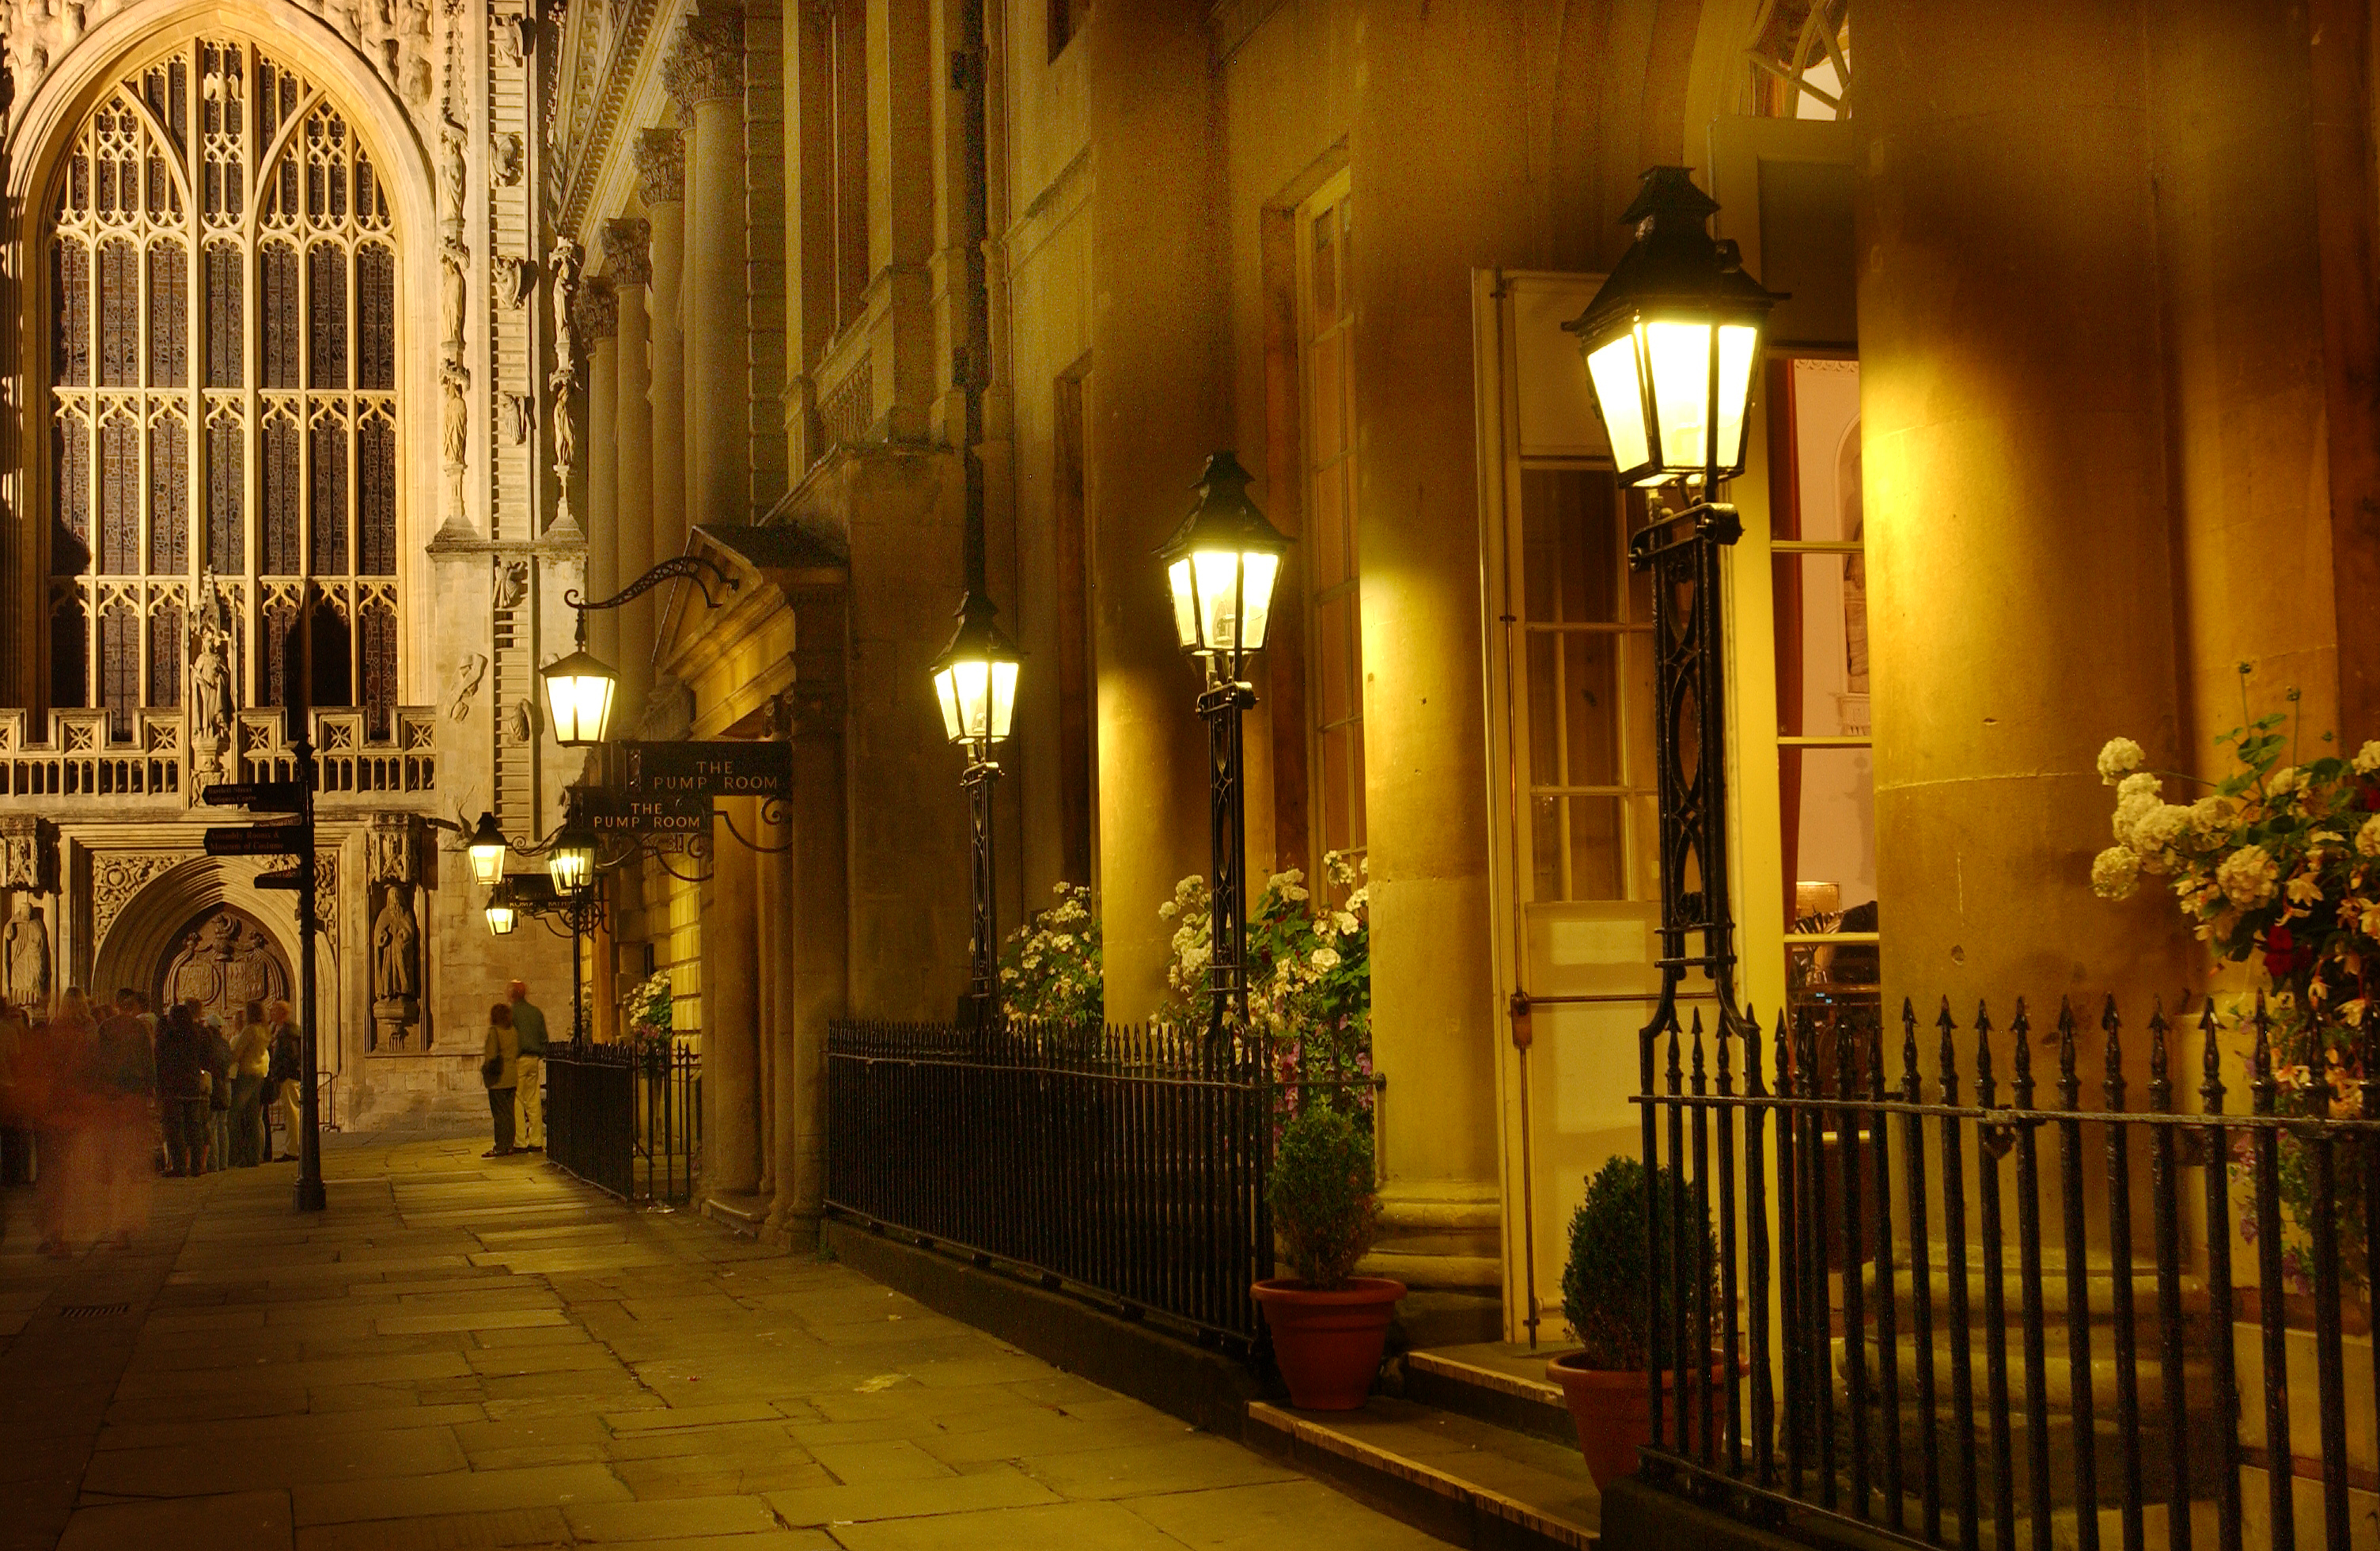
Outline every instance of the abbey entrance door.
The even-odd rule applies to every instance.
[[[152,992],[159,1010],[182,1000],[196,999],[206,1012],[220,1014],[227,1032],[237,1031],[248,1001],[266,1002],[289,996],[292,982],[288,965],[272,937],[254,917],[235,907],[218,906],[193,916],[174,938],[174,944],[156,969]]]

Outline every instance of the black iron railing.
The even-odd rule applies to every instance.
[[[2235,1029],[2200,1014],[2200,1110],[2176,1112],[2181,1026],[2160,1015],[2127,1035],[2110,1001],[2092,1032],[2069,1012],[2037,1030],[2021,1002],[2005,1029],[1983,1011],[1962,1029],[1946,1006],[1925,1032],[1905,1006],[1896,1038],[1879,1038],[1874,1012],[1798,1008],[1791,1029],[1730,1039],[1670,1025],[1648,1033],[1656,1160],[1690,1179],[1663,1221],[1647,1210],[1658,1349],[1708,1360],[1654,1358],[1647,1480],[1699,1496],[1747,1520],[1936,1547],[2168,1545],[2297,1545],[2300,1481],[2306,1482],[2308,1543],[2344,1548],[2369,1464],[2350,1470],[2350,1386],[2367,1406],[2380,1390],[2380,1354],[2349,1373],[2345,1301],[2369,1324],[2370,1201],[2380,1201],[2380,1065],[2367,1027],[2358,1061],[2325,1072],[2277,1072],[2273,1024],[2260,1006]],[[1663,1277],[1694,1238],[1686,1215],[1697,1206],[1714,1218],[1707,1276]],[[2252,1112],[2228,1113],[2217,1049],[2243,1044]],[[2055,1104],[2036,1101],[2035,1049],[2055,1053]],[[2253,1412],[2242,1416],[2238,1341],[2255,1354]],[[2148,1099],[2145,1109],[2128,1107],[2127,1049]],[[2096,1064],[2099,1108],[2084,1108],[2084,1064]],[[1885,1048],[1898,1043],[1900,1075],[1887,1080]]]
[[[1264,1198],[1274,1097],[1264,1059],[1248,1044],[1158,1025],[1070,1028],[1015,1024],[975,1027],[841,1022],[830,1032],[828,1069],[828,1208],[879,1228],[992,1260],[1129,1315],[1179,1324],[1207,1342],[1245,1351],[1258,1332],[1249,1283],[1272,1274],[1272,1235]]]
[[[653,1039],[617,1044],[577,1042],[552,1046],[545,1061],[547,1157],[565,1170],[615,1195],[638,1204],[683,1205],[690,1200],[700,1138],[700,1073],[698,1051],[686,1041]]]

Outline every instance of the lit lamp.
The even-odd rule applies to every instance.
[[[1196,704],[1209,732],[1210,948],[1208,969],[1211,1036],[1220,1037],[1227,1014],[1246,1017],[1245,841],[1242,714],[1257,702],[1253,686],[1244,679],[1246,657],[1265,646],[1274,589],[1291,540],[1275,529],[1246,494],[1250,477],[1232,451],[1211,454],[1202,472],[1193,510],[1157,552],[1165,568],[1178,640],[1184,652],[1204,660],[1207,685]]]
[[[933,665],[932,675],[948,737],[953,743],[975,747],[978,758],[989,745],[1005,740],[1010,733],[1022,652],[996,624],[997,608],[979,592],[969,589],[957,612],[958,625],[944,651]]]
[[[1618,473],[1624,482],[1648,486],[1683,479],[1715,482],[1740,473],[1743,467],[1748,399],[1767,315],[1784,296],[1769,292],[1743,270],[1735,242],[1712,239],[1706,222],[1718,208],[1682,167],[1654,167],[1645,172],[1639,194],[1621,219],[1636,225],[1636,237],[1582,315],[1563,327],[1577,335]]]
[[[588,888],[592,879],[596,837],[592,830],[584,824],[574,808],[571,816],[554,836],[547,854],[549,874],[557,895],[573,895]]]
[[[566,747],[585,747],[603,741],[617,686],[616,673],[586,649],[586,618],[583,610],[577,616],[576,650],[540,670],[546,690],[552,727],[558,743]]]
[[[483,885],[499,883],[504,875],[504,859],[510,843],[498,827],[492,812],[484,810],[465,845],[475,881]]]
[[[491,933],[499,936],[511,934],[516,924],[516,913],[509,883],[499,879],[484,908],[486,923]]]
[[[1211,454],[1197,485],[1198,498],[1190,514],[1158,551],[1166,571],[1178,637],[1184,651],[1206,659],[1213,671],[1226,681],[1238,679],[1245,654],[1262,649],[1267,635],[1272,594],[1290,540],[1272,527],[1245,493],[1251,477],[1230,451]]]

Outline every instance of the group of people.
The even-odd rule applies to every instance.
[[[548,1041],[544,1012],[528,999],[528,985],[517,980],[511,983],[507,1000],[492,1004],[483,1048],[480,1072],[489,1095],[493,1129],[493,1147],[483,1156],[493,1159],[519,1152],[543,1152],[545,1141],[542,1099],[542,1065]]]
[[[11,1137],[0,1158],[11,1180],[31,1179],[43,1254],[65,1256],[78,1239],[126,1243],[145,1220],[148,1181],[272,1162],[267,1104],[279,1105],[291,1147],[299,1133],[300,1043],[293,1009],[287,1001],[248,1002],[237,1035],[195,1000],[176,1003],[158,1018],[141,993],[125,988],[108,1003],[95,1005],[80,988],[68,988],[46,1019],[35,1023],[22,1008],[0,1009],[0,1121]]]

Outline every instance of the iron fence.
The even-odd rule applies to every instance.
[[[1006,1266],[1135,1316],[1181,1325],[1205,1343],[1247,1351],[1259,1331],[1249,1284],[1273,1273],[1273,1239],[1264,1193],[1275,1115],[1288,1087],[1255,1044],[1160,1025],[1069,1028],[1017,1023],[966,1026],[850,1022],[832,1026],[828,1051],[828,1208],[860,1221]],[[1371,1084],[1297,1072],[1298,1091]]]
[[[2157,1013],[2131,1052],[2148,1106],[2130,1109],[2125,1036],[2112,1000],[2101,1015],[2097,1108],[2083,1108],[2088,1034],[2068,1008],[2038,1036],[2022,1002],[2003,1031],[1984,1009],[1962,1029],[1946,1004],[1925,1033],[1904,1004],[1894,1082],[1875,1009],[1796,1008],[1791,1031],[1664,1026],[1643,1036],[1645,1157],[1688,1178],[1667,1214],[1645,1213],[1654,1329],[1646,1478],[1755,1521],[1933,1547],[2170,1546],[2296,1545],[2301,1508],[2309,1537],[2348,1547],[2355,1492],[2373,1490],[2369,1461],[2350,1462],[2349,1409],[2380,1397],[2380,1351],[2350,1376],[2344,1302],[2368,1286],[2372,1201],[2380,1201],[2380,1075],[2373,1032],[2328,1071],[2277,1071],[2274,1024],[2261,1003],[2234,1030],[2200,1012],[2200,1110],[2177,1112],[2180,1025]],[[2243,1042],[2250,1112],[2229,1113],[2218,1053],[2224,1038]],[[2056,1050],[2056,1104],[2036,1103],[2035,1046]],[[1699,1252],[1688,1211],[1710,1214]]]
[[[683,1205],[690,1201],[700,1139],[700,1070],[698,1051],[686,1041],[654,1039],[612,1044],[577,1041],[552,1046],[545,1060],[547,1157],[567,1172],[637,1205]]]

